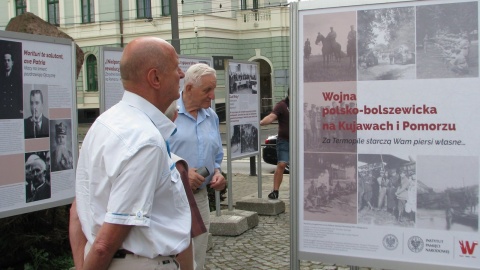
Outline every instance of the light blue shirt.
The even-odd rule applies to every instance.
[[[179,113],[175,123],[177,127],[177,132],[169,139],[171,151],[186,160],[190,168],[199,168],[206,166],[210,173],[205,182],[198,188],[203,189],[211,181],[215,168],[220,169],[224,154],[219,128],[219,118],[212,108],[198,110],[197,120],[188,112],[186,111],[183,100],[183,91],[177,103],[179,109]]]

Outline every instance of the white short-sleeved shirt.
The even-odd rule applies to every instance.
[[[76,197],[78,214],[82,225],[82,230],[92,245],[103,222],[134,226],[121,246],[137,255],[152,258],[161,255],[174,255],[187,248],[190,243],[191,216],[189,205],[180,176],[168,152],[166,141],[175,130],[175,125],[150,103],[138,95],[126,91],[120,102],[98,117],[85,137],[80,153],[76,175]]]

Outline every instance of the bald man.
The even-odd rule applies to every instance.
[[[162,39],[151,37],[141,37],[132,41],[125,47],[120,63],[120,70],[123,86],[126,90],[121,101],[98,117],[89,130],[83,142],[77,167],[76,182],[76,202],[72,206],[69,234],[76,269],[178,269],[176,255],[185,250],[190,245],[191,217],[189,205],[179,173],[170,155],[169,146],[165,143],[175,130],[175,125],[163,114],[173,101],[179,98],[179,80],[185,76],[179,67],[178,56],[172,46]]]

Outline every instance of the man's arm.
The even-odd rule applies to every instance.
[[[101,227],[95,240],[90,250],[85,259],[83,269],[87,270],[108,269],[114,254],[121,246],[121,245],[130,231],[133,226],[127,225],[121,225],[104,222]]]
[[[278,119],[277,115],[273,113],[270,113],[270,114],[264,117],[260,122],[260,124],[261,126],[270,124],[274,121]]]
[[[77,270],[83,269],[84,255],[84,250],[87,240],[82,230],[80,221],[78,215],[76,205],[76,201],[75,198],[70,208],[69,229],[69,237],[75,268]]]

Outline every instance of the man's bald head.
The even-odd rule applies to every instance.
[[[149,69],[161,67],[168,61],[169,50],[175,50],[169,43],[162,39],[154,37],[142,37],[131,41],[125,48],[120,63],[120,70],[122,81],[141,81]]]

